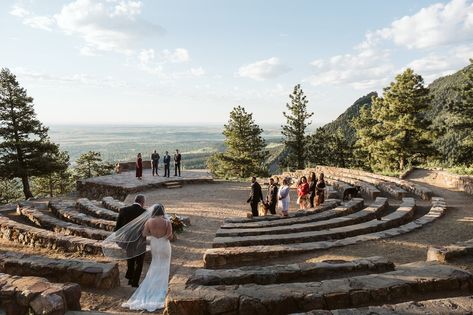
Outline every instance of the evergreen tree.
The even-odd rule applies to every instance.
[[[283,114],[287,121],[286,125],[282,126],[282,133],[284,137],[284,143],[287,154],[286,158],[283,162],[283,167],[287,167],[300,169],[304,169],[307,158],[307,152],[308,138],[305,133],[306,129],[311,123],[307,121],[314,114],[307,111],[307,107],[308,101],[301,88],[300,83],[294,87],[293,93],[289,95],[291,102],[286,104],[289,113],[283,112]]]
[[[23,196],[22,192],[21,185],[17,179],[12,179],[0,178],[0,205],[10,203],[19,200]]]
[[[371,166],[375,163],[373,159],[373,151],[374,147],[372,144],[376,142],[382,141],[382,136],[376,134],[374,127],[376,125],[376,121],[373,118],[371,112],[371,107],[363,106],[360,110],[359,116],[354,118],[351,123],[356,131],[356,141],[353,150],[354,161],[353,166],[362,168],[367,170],[371,170]]]
[[[430,101],[428,90],[424,85],[422,77],[414,73],[410,68],[396,76],[396,80],[384,89],[383,97],[374,97],[371,112],[371,118],[367,116],[360,122],[362,126],[357,131],[358,137],[358,147],[365,147],[369,155],[372,168],[376,170],[402,170],[410,163],[416,162],[426,157],[431,149],[430,145],[431,134],[428,130],[429,122],[425,116],[425,112],[429,109]],[[368,123],[373,125],[369,131]]]
[[[465,81],[459,90],[459,97],[448,106],[451,112],[451,116],[446,119],[447,124],[446,126],[447,132],[452,131],[456,134],[457,146],[459,153],[455,162],[470,165],[473,163],[473,59],[470,59],[470,66],[463,70],[463,74],[465,78]]]
[[[267,173],[264,162],[269,153],[265,150],[265,141],[262,137],[262,130],[254,121],[251,113],[247,113],[242,106],[234,107],[230,113],[230,117],[228,124],[224,125],[224,131],[226,152],[214,154],[208,161],[208,166],[214,175],[221,177],[238,177],[242,178],[257,175],[262,175]]]
[[[37,196],[52,197],[70,192],[74,190],[75,186],[74,180],[72,174],[70,167],[69,169],[70,164],[69,160],[70,158],[67,152],[59,152],[59,154],[54,158],[63,166],[54,172],[45,176],[33,178],[32,185],[34,193]]]
[[[317,129],[313,135],[309,136],[308,147],[308,161],[316,165],[321,165],[341,167],[347,167],[351,165],[352,153],[351,154],[352,149],[348,141],[344,136],[342,129],[338,128],[334,134],[322,127]]]
[[[99,176],[110,175],[114,168],[113,164],[108,163],[103,161],[100,152],[90,151],[80,155],[76,162],[75,170],[75,178],[80,179],[89,178]]]
[[[0,75],[0,177],[12,179],[17,178],[21,179],[24,195],[26,199],[33,197],[30,187],[29,180],[31,176],[43,176],[51,173],[62,166],[53,158],[58,152],[58,146],[50,141],[48,137],[48,130],[36,117],[33,107],[33,98],[27,95],[26,90],[20,86],[15,76],[7,69],[1,69]]]

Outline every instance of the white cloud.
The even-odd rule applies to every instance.
[[[167,49],[162,51],[161,55],[163,60],[166,61],[174,63],[179,63],[186,62],[190,60],[190,56],[188,51],[186,49],[182,48],[178,48],[173,51],[167,50]]]
[[[63,32],[68,35],[77,36],[82,39],[84,43],[80,53],[87,55],[96,54],[96,51],[112,51],[130,55],[136,50],[137,42],[145,36],[162,34],[163,30],[160,26],[153,24],[139,18],[141,13],[142,5],[141,1],[123,0],[76,0],[64,5],[58,13],[48,16],[38,16],[15,4],[10,12],[11,15],[21,18],[23,23],[28,26],[48,30],[56,29]]]
[[[238,71],[238,75],[242,77],[247,77],[256,80],[264,80],[274,78],[290,71],[291,69],[287,66],[281,63],[279,59],[275,57],[271,57],[271,58],[243,66],[240,67]]]
[[[190,71],[193,76],[198,77],[202,76],[206,74],[206,72],[202,67],[198,67],[196,68],[191,68]]]

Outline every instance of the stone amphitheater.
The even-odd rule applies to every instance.
[[[418,170],[401,179],[354,170],[321,166],[316,168],[281,174],[295,179],[312,171],[325,173],[327,181],[326,201],[315,209],[299,210],[291,209],[289,217],[273,216],[246,218],[247,206],[244,202],[249,191],[249,184],[215,181],[205,172],[185,172],[179,180],[148,177],[137,183],[129,172],[78,183],[79,197],[28,201],[0,208],[0,314],[96,314],[100,311],[109,314],[133,314],[119,306],[133,293],[132,288],[124,286],[124,262],[108,261],[102,254],[102,242],[113,230],[119,209],[130,202],[136,192],[143,191],[149,203],[162,201],[170,211],[188,217],[188,224],[192,223],[173,245],[173,259],[166,308],[156,314],[367,314],[464,314],[473,312],[473,270],[470,258],[473,251],[473,225],[471,183],[463,179],[461,188],[428,171]],[[354,186],[360,187],[360,195],[349,200],[342,200],[343,192]]]

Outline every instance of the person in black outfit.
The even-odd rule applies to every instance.
[[[270,178],[270,184],[268,188],[267,198],[267,202],[268,208],[271,214],[276,214],[276,208],[278,200],[278,188],[276,184],[275,183],[273,178]]]
[[[310,203],[310,207],[313,208],[314,208],[314,199],[316,194],[316,190],[317,178],[315,172],[311,172],[309,179],[310,183],[309,181]]]
[[[263,201],[263,196],[261,187],[257,181],[256,182],[256,177],[252,177],[251,193],[246,203],[250,203],[253,216],[258,216],[258,205],[260,201]]]
[[[165,155],[163,158],[164,168],[164,177],[169,177],[170,175],[170,164],[171,158],[167,151],[166,150]]]
[[[152,152],[151,158],[152,166],[152,173],[154,177],[156,173],[157,176],[159,176],[158,171],[158,167],[160,156],[156,151],[155,149],[153,154]]]
[[[122,208],[119,213],[114,231],[118,230],[125,225],[138,217],[146,211],[143,207],[145,202],[145,197],[142,195],[137,195],[135,198],[135,202],[130,206]],[[127,269],[125,277],[129,280],[127,283],[133,287],[138,287],[139,280],[141,275],[145,254],[143,250],[143,254],[129,259],[127,261]]]
[[[174,154],[174,168],[175,172],[174,176],[181,176],[181,153],[180,155],[179,150],[176,149],[176,154]]]

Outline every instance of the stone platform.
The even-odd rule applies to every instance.
[[[80,196],[100,200],[106,196],[111,196],[117,199],[124,200],[128,194],[136,193],[142,191],[155,188],[165,188],[167,185],[177,183],[181,184],[198,183],[206,183],[213,182],[213,176],[206,170],[185,170],[181,172],[181,177],[172,176],[168,177],[158,176],[152,176],[151,170],[144,170],[142,180],[137,179],[134,171],[125,172],[118,174],[91,178],[77,181],[77,190]]]

